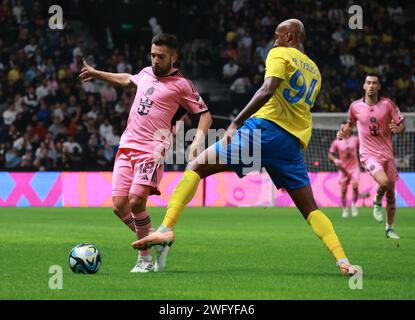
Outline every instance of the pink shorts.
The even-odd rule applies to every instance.
[[[369,157],[370,158],[361,159],[361,162],[363,166],[366,170],[372,177],[378,172],[383,169],[391,182],[396,182],[398,179],[398,174],[395,163],[394,159],[383,160]]]
[[[339,170],[339,183],[343,186],[347,187],[350,183],[350,182],[354,183],[358,183],[359,179],[360,169],[358,166],[357,168],[353,168],[349,169]]]
[[[150,186],[151,188],[150,195],[154,194],[159,195],[161,194],[158,188],[159,183],[162,177],[164,167],[163,163],[158,163],[154,158],[153,154],[146,152],[129,149],[119,149],[116,155],[112,178],[112,196],[128,196],[129,193],[140,195],[140,186]]]

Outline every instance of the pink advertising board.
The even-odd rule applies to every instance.
[[[65,207],[104,206],[112,206],[111,186],[112,172],[69,172],[67,173],[62,173],[63,191],[63,204]],[[174,188],[180,180],[183,174],[182,172],[165,172],[159,187],[161,191],[161,196],[150,196],[147,205],[150,206],[166,206]],[[200,187],[195,197],[189,205],[192,206],[203,206],[203,189]]]
[[[260,206],[269,205],[272,201],[275,206],[286,206],[293,207],[294,205],[288,194],[285,190],[271,190],[272,182],[266,173],[253,173],[240,180],[234,172],[226,172],[211,176],[206,179],[205,206]],[[321,172],[319,173],[309,173],[311,183],[316,200],[319,206],[324,207],[336,207],[341,205],[340,192],[340,186],[338,182],[338,174],[333,172]],[[415,206],[415,173],[401,173],[400,178],[396,185],[396,190],[397,206],[402,207],[411,206]],[[372,178],[366,173],[360,174],[360,187],[359,194],[365,194],[369,196],[365,199],[359,197],[358,206],[362,205],[371,206],[374,197],[376,192],[376,185]],[[349,202],[351,195],[351,190],[349,190]]]
[[[112,206],[111,191],[112,172],[61,172],[16,173],[0,172],[0,206],[13,206],[24,207],[28,206],[81,207],[96,206],[108,207]],[[207,178],[201,183],[195,196],[190,205],[195,206],[266,206],[272,203],[276,206],[294,206],[288,194],[283,190],[271,189],[271,181],[266,173],[253,173],[240,180],[234,172],[224,172]],[[317,203],[322,207],[340,206],[340,190],[337,173],[327,172],[309,174],[311,182]],[[415,173],[400,173],[400,178],[396,185],[397,207],[415,207]],[[162,196],[150,196],[148,206],[166,206],[174,188],[178,183],[183,174],[182,172],[165,172],[160,187]],[[360,177],[360,194],[368,194],[367,199],[360,198],[358,202],[359,206],[365,205],[370,207],[376,191],[376,185],[371,177],[363,172]],[[349,202],[351,195],[351,189],[349,195]]]

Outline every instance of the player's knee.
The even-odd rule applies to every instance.
[[[128,214],[129,212],[128,205],[128,201],[113,201],[113,205],[112,207],[113,211],[117,216],[122,217]]]
[[[396,201],[395,193],[394,190],[391,190],[387,192],[386,195],[386,199],[388,203],[395,203]]]
[[[136,213],[141,211],[145,210],[146,204],[147,199],[141,197],[135,196],[131,197],[130,196],[129,203],[130,206],[132,211]]]
[[[204,178],[206,176],[206,172],[204,172],[203,166],[198,163],[194,160],[190,162],[187,167],[188,170],[191,170],[195,172],[202,178]]]
[[[393,207],[394,208],[396,204],[396,200],[394,196],[393,198],[387,198],[386,200],[387,204]]]
[[[392,182],[388,179],[383,179],[379,181],[378,180],[379,188],[380,188],[386,191],[386,190],[390,190],[392,186]]]
[[[197,165],[196,161],[193,160],[189,162],[187,166],[188,171],[189,170],[196,171],[198,167],[198,163]]]

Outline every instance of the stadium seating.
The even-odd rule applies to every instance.
[[[415,111],[415,93],[414,84],[415,38],[413,21],[407,17],[413,6],[409,1],[390,5],[388,1],[362,1],[363,9],[372,12],[364,17],[365,29],[352,31],[345,26],[349,17],[344,1],[256,1],[252,0],[218,1],[212,6],[202,1],[169,1],[168,13],[152,4],[132,1],[131,6],[139,6],[142,19],[138,22],[125,13],[132,11],[125,7],[116,12],[111,10],[111,1],[100,1],[110,9],[94,6],[98,1],[53,1],[64,6],[65,30],[52,30],[48,28],[47,8],[52,1],[21,1],[2,1],[0,5],[0,171],[20,171],[111,170],[119,138],[125,126],[134,92],[105,86],[102,82],[82,83],[78,78],[82,56],[100,69],[112,72],[135,72],[149,64],[149,46],[152,33],[146,14],[157,12],[157,18],[163,31],[177,34],[181,43],[181,68],[186,76],[196,81],[215,118],[214,127],[224,127],[261,84],[264,70],[264,57],[273,44],[273,35],[276,24],[287,18],[295,17],[302,19],[307,29],[306,51],[319,64],[324,80],[314,112],[345,112],[350,102],[361,95],[360,83],[365,72],[378,72],[382,75],[383,94],[392,97],[403,111]],[[182,170],[184,166],[170,166],[168,170]],[[229,68],[230,60],[238,67]]]

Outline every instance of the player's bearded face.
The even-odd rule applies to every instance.
[[[364,86],[364,91],[370,96],[372,96],[377,95],[381,87],[379,81],[380,80],[376,77],[368,76],[365,81]]]
[[[174,52],[171,52],[168,47],[164,46],[160,46],[152,45],[151,54],[152,69],[154,74],[157,76],[165,76],[169,74],[176,60],[176,56]]]

